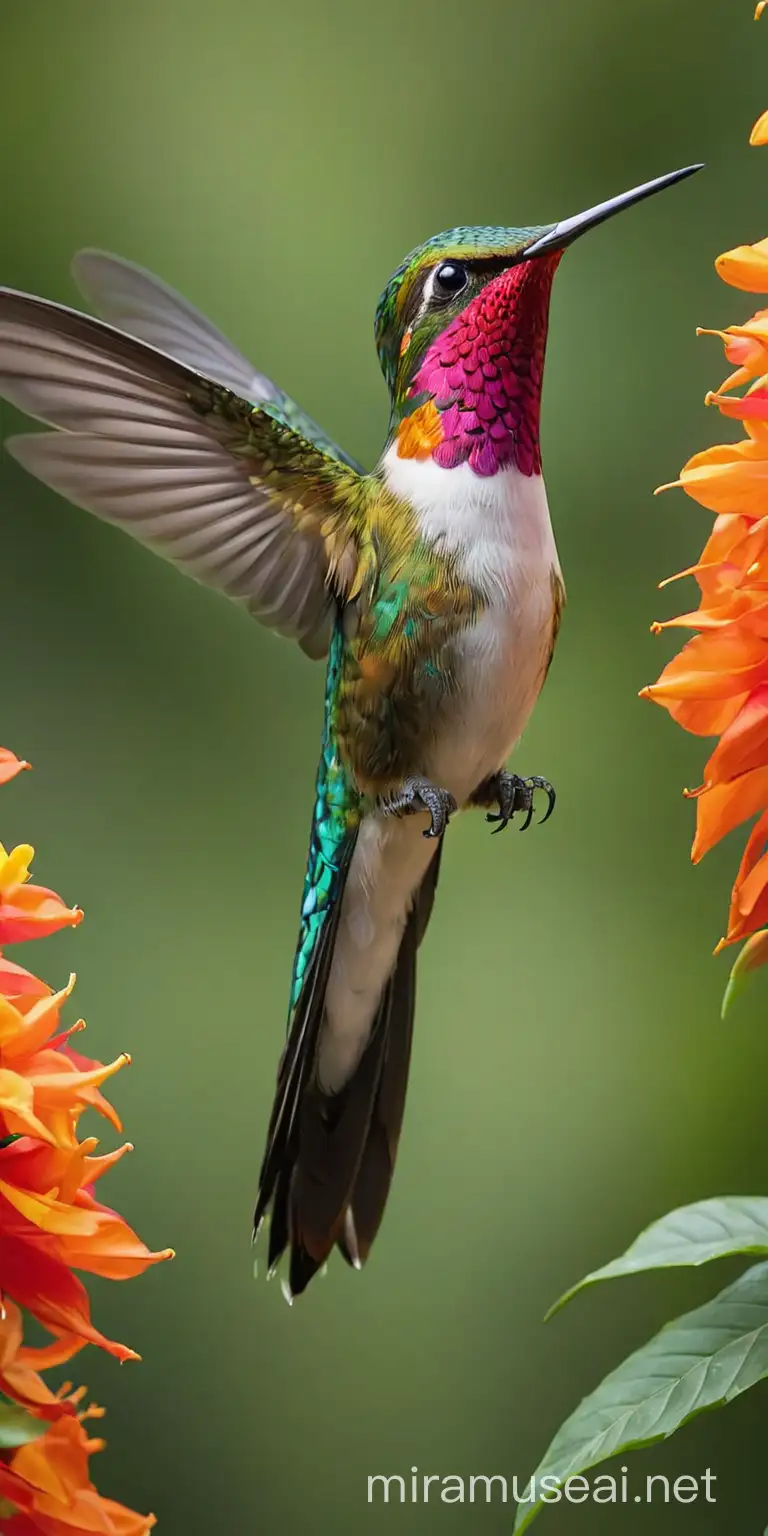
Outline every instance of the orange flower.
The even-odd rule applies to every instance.
[[[38,1371],[64,1364],[84,1347],[84,1340],[74,1335],[65,1336],[48,1345],[37,1348],[22,1347],[22,1315],[12,1303],[6,1301],[0,1323],[0,1391],[39,1418],[53,1420],[65,1413],[74,1414],[75,1406],[72,1399],[60,1392],[55,1394],[41,1378]]]
[[[67,1044],[71,1034],[84,1027],[82,1020],[52,1039],[60,1024],[60,1008],[72,991],[74,976],[59,994],[39,983],[43,996],[10,990],[26,984],[27,972],[7,970],[0,998],[0,1129],[8,1136],[22,1137],[0,1151],[0,1270],[5,1290],[53,1330],[71,1329],[125,1359],[134,1352],[103,1338],[91,1325],[86,1293],[69,1271],[76,1268],[119,1280],[140,1273],[149,1265],[170,1256],[170,1250],[152,1254],[120,1217],[106,1207],[97,1204],[88,1191],[95,1178],[129,1148],[125,1146],[107,1158],[90,1158],[96,1140],[77,1142],[77,1122],[85,1106],[101,1111],[120,1131],[120,1120],[98,1086],[130,1059],[124,1054],[106,1066],[75,1054]],[[30,1279],[44,1260],[48,1260],[46,1295],[38,1295]]]
[[[172,1249],[152,1253],[117,1213],[93,1199],[91,1185],[129,1148],[128,1144],[107,1157],[93,1158],[94,1138],[64,1150],[24,1136],[0,1152],[0,1269],[4,1290],[54,1333],[71,1332],[100,1345],[120,1359],[137,1358],[132,1350],[105,1338],[92,1325],[86,1290],[70,1271],[79,1270],[118,1280],[137,1276],[149,1266],[172,1256]]]
[[[29,884],[29,865],[35,851],[28,845],[20,845],[9,854],[0,843],[0,944],[20,941],[52,933],[66,926],[76,926],[84,916],[79,908],[67,908],[55,893],[45,888]]]
[[[90,1479],[88,1461],[90,1455],[104,1448],[104,1440],[89,1438],[78,1418],[61,1416],[43,1436],[15,1452],[8,1466],[0,1465],[0,1496],[19,1510],[9,1518],[0,1516],[0,1528],[5,1536],[91,1536],[145,1536],[156,1523],[154,1515],[143,1516],[99,1494]]]
[[[0,1530],[7,1536],[33,1536],[33,1532],[51,1536],[74,1536],[91,1531],[106,1536],[143,1536],[155,1523],[153,1516],[141,1516],[99,1495],[88,1477],[88,1456],[103,1447],[103,1440],[90,1440],[82,1425],[86,1419],[103,1417],[103,1410],[93,1405],[80,1411],[85,1389],[73,1390],[68,1382],[54,1393],[41,1378],[38,1371],[66,1363],[84,1344],[75,1335],[35,1349],[23,1347],[21,1314],[13,1304],[6,1304],[0,1323],[0,1390],[34,1416],[50,1424],[43,1434],[19,1448],[15,1453],[0,1452]]]
[[[73,989],[75,977],[59,992],[0,954],[0,1392],[50,1427],[13,1452],[0,1450],[0,1531],[6,1536],[82,1536],[145,1536],[155,1522],[99,1495],[89,1477],[88,1457],[104,1443],[87,1437],[82,1421],[102,1413],[96,1407],[77,1413],[84,1389],[51,1391],[38,1371],[64,1362],[90,1341],[121,1359],[138,1358],[133,1351],[105,1337],[91,1322],[89,1297],[75,1269],[119,1280],[136,1275],[171,1252],[152,1253],[116,1212],[95,1200],[94,1184],[130,1148],[128,1143],[105,1155],[95,1155],[97,1138],[78,1139],[78,1123],[85,1108],[95,1109],[121,1131],[120,1119],[100,1090],[104,1082],[131,1059],[124,1053],[106,1065],[74,1052],[70,1038],[85,1027],[82,1019],[62,1028],[61,1012]],[[80,909],[67,907],[54,892],[28,883],[32,848],[22,844],[9,853],[0,844],[0,943],[31,939],[80,922]],[[21,1317],[16,1302],[54,1334],[54,1342],[36,1350],[23,1348]],[[0,784],[27,766],[5,749],[0,749]]]
[[[119,1280],[140,1273],[151,1264],[170,1256],[171,1250],[152,1253],[117,1214],[94,1200],[90,1186],[128,1147],[102,1158],[92,1158],[96,1139],[78,1142],[77,1125],[84,1108],[96,1109],[120,1132],[121,1122],[99,1086],[131,1059],[125,1053],[106,1065],[84,1058],[71,1049],[70,1037],[85,1027],[82,1019],[62,1030],[60,1014],[76,978],[58,993],[0,955],[0,1273],[3,1289],[55,1334],[73,1334],[102,1346],[121,1359],[136,1358],[133,1351],[105,1337],[92,1325],[87,1291],[71,1270],[80,1270]],[[27,884],[32,849],[22,844],[9,855],[0,844],[0,940],[31,938],[80,921],[80,909],[66,907],[55,893]],[[12,753],[2,752],[0,766],[14,758]]]
[[[18,1238],[0,1233],[0,1268],[4,1290],[50,1331],[59,1336],[75,1333],[85,1341],[98,1345],[122,1361],[139,1358],[131,1349],[107,1338],[92,1324],[88,1294],[84,1286],[71,1272],[64,1261],[51,1257]]]
[[[703,784],[695,792],[697,827],[691,855],[695,862],[732,829],[758,815],[733,887],[727,932],[717,949],[746,938],[749,942],[733,968],[724,1007],[740,989],[747,974],[768,960],[768,913],[768,661],[768,310],[760,310],[744,323],[711,333],[721,338],[728,361],[737,366],[718,391],[706,397],[726,417],[743,423],[746,435],[739,441],[712,447],[690,458],[675,483],[716,516],[713,531],[697,564],[682,574],[695,576],[700,592],[698,608],[652,628],[685,627],[696,632],[664,669],[656,684],[643,690],[643,695],[663,705],[684,728],[696,734],[720,737],[705,767]],[[768,293],[768,239],[751,246],[740,246],[717,258],[716,269],[727,283],[753,293]],[[752,130],[752,144],[768,143],[768,116],[765,112]],[[729,392],[747,386],[743,396]]]

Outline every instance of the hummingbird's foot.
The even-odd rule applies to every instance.
[[[556,799],[555,790],[545,778],[536,775],[524,778],[503,770],[485,781],[473,797],[474,802],[483,805],[497,803],[499,807],[498,813],[487,812],[486,821],[498,824],[494,828],[494,834],[506,828],[516,812],[522,812],[526,816],[519,830],[525,830],[530,826],[534,812],[534,794],[537,789],[543,790],[548,796],[548,807],[541,821],[546,822],[554,810]]]
[[[408,777],[396,792],[379,800],[378,807],[386,815],[404,816],[425,811],[431,816],[431,826],[422,833],[428,839],[440,838],[445,831],[450,817],[457,809],[456,799],[448,791],[419,776]]]

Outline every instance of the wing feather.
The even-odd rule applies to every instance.
[[[60,430],[10,438],[8,450],[36,477],[72,501],[123,529],[197,578],[243,602],[254,615],[281,633],[295,636],[312,655],[324,654],[334,603],[328,580],[334,538],[349,540],[348,518],[359,501],[360,477],[258,407],[149,345],[89,317],[9,290],[0,290],[0,394],[31,416]]]
[[[253,403],[269,404],[276,409],[281,419],[330,456],[361,472],[361,467],[340,448],[276,383],[257,370],[219,329],[178,292],[145,269],[113,254],[94,249],[85,249],[77,253],[72,262],[72,272],[79,289],[97,314],[114,326],[176,358]]]
[[[233,392],[254,403],[276,401],[280,393],[268,378],[253,367],[232,343],[205,317],[177,292],[141,267],[105,252],[85,248],[72,261],[72,272],[78,287],[97,314],[112,325],[144,341],[211,378]]]

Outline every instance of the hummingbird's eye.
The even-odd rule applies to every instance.
[[[462,264],[453,261],[445,261],[436,269],[434,278],[435,292],[443,296],[454,296],[463,290],[469,281],[466,268]]]

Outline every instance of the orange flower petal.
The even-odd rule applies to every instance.
[[[0,944],[19,942],[53,933],[67,926],[76,927],[82,919],[84,913],[78,908],[68,908],[55,893],[45,888],[32,885],[25,885],[13,890],[12,894],[0,898]]]
[[[58,1397],[36,1372],[14,1365],[0,1375],[0,1387],[6,1395],[33,1413],[35,1417],[50,1420],[58,1418],[65,1414],[75,1416],[75,1406],[65,1398]]]
[[[50,994],[51,990],[47,985],[22,967],[14,963],[0,954],[0,995],[12,998],[17,998],[23,996],[37,996],[41,997]]]
[[[6,1464],[0,1462],[0,1497],[22,1510],[31,1509],[34,1503],[34,1489],[22,1479],[17,1476]],[[39,1536],[40,1527],[29,1522],[24,1515],[14,1515],[10,1521],[5,1516],[3,1523],[5,1531],[10,1536]]]
[[[42,1050],[27,1062],[25,1072],[34,1088],[36,1105],[42,1108],[73,1107],[80,1103],[88,1103],[91,1091],[130,1062],[131,1057],[124,1053],[108,1064],[96,1064],[86,1071],[78,1071],[65,1051]]]
[[[37,1346],[20,1346],[15,1357],[18,1363],[37,1371],[52,1369],[66,1363],[77,1353],[85,1347],[85,1341],[74,1334],[64,1335],[47,1345]]]
[[[732,419],[748,422],[761,422],[768,421],[768,390],[762,381],[744,396],[732,396],[717,392],[710,392],[705,403],[717,405],[722,415]]]
[[[692,851],[693,863],[699,862],[706,852],[731,830],[764,808],[768,801],[768,764],[744,774],[735,780],[706,789],[697,797],[697,829]]]
[[[6,1301],[0,1319],[0,1373],[5,1372],[10,1364],[16,1359],[22,1340],[23,1333],[21,1313],[13,1302]]]
[[[0,1195],[29,1223],[44,1232],[75,1240],[95,1237],[98,1232],[98,1222],[93,1212],[59,1201],[54,1196],[38,1194],[28,1190],[20,1189],[0,1178]],[[14,1230],[7,1218],[3,1216],[5,1230]],[[71,1245],[68,1241],[65,1246],[68,1253]]]
[[[761,901],[768,903],[768,853],[766,853],[757,862],[747,875],[739,881],[734,889],[736,907],[740,915],[751,920],[749,926],[750,930],[762,925],[765,919],[756,915],[758,906]]]
[[[754,125],[750,135],[749,143],[754,147],[764,145],[768,142],[768,111],[766,111],[760,117]]]
[[[12,1464],[14,1470],[37,1489],[67,1503],[77,1494],[78,1490],[89,1487],[88,1468],[88,1437],[81,1425],[70,1420],[54,1426],[42,1438],[21,1447],[13,1457]]]
[[[0,1199],[6,1198],[16,1216],[0,1211],[0,1233],[44,1246],[50,1237],[47,1252],[66,1261],[68,1267],[120,1280],[142,1273],[146,1268],[173,1256],[172,1249],[151,1252],[122,1218],[107,1206],[98,1203],[83,1186],[90,1177],[89,1160],[82,1152],[93,1149],[93,1139],[70,1154],[45,1147],[24,1147],[20,1142],[7,1149],[0,1159]]]
[[[23,770],[29,769],[31,765],[27,761],[18,759],[14,753],[4,748],[0,748],[0,785],[10,780]]]
[[[766,562],[768,550],[768,517],[757,520],[740,516],[721,515],[716,520],[714,533],[697,564],[659,584],[661,588],[684,576],[694,575],[701,591],[702,606],[717,605],[730,598],[749,575],[751,585],[755,586]],[[726,538],[723,525],[730,525],[730,535]]]
[[[54,1334],[76,1334],[85,1340],[99,1345],[120,1360],[137,1359],[137,1355],[126,1347],[108,1339],[95,1328],[91,1321],[88,1295],[83,1285],[70,1271],[65,1264],[39,1247],[32,1249],[29,1244],[0,1230],[0,1268],[4,1291]]]
[[[6,1134],[15,1135],[29,1135],[51,1143],[55,1141],[55,1137],[35,1113],[34,1108],[34,1091],[32,1085],[23,1077],[16,1073],[6,1069],[0,1069],[0,1113],[5,1123]]]
[[[29,880],[29,866],[34,856],[34,850],[31,845],[17,845],[9,854],[0,843],[0,893],[5,894],[17,886]]]
[[[768,762],[768,685],[763,685],[751,694],[732,723],[723,729],[720,742],[707,763],[704,775],[707,784],[722,783]]]
[[[95,1223],[95,1231],[82,1242],[75,1236],[66,1243],[70,1265],[74,1268],[117,1280],[127,1279],[142,1273],[150,1266],[174,1257],[174,1250],[166,1249],[154,1252],[150,1251],[123,1219],[108,1208],[97,1204],[83,1190],[78,1198],[79,1207],[85,1209]]]
[[[768,503],[768,460],[742,455],[728,460],[713,460],[693,467],[687,466],[681,471],[680,482],[686,493],[709,510],[719,514],[740,514],[761,518]]]
[[[87,1155],[96,1144],[93,1139],[70,1147],[46,1145],[24,1138],[3,1149],[0,1153],[0,1174],[18,1187],[46,1193],[55,1188],[60,1190],[70,1183],[73,1165],[77,1168],[79,1175],[76,1187],[85,1182]]]
[[[768,292],[768,241],[764,240],[753,245],[743,245],[735,248],[718,257],[715,263],[715,267],[720,277],[732,286],[753,293]]]
[[[114,1108],[97,1087],[86,1088],[82,1086],[80,1094],[83,1104],[94,1109],[106,1118],[119,1134],[123,1131],[122,1121]],[[99,1064],[92,1061],[68,1046],[65,1057],[79,1070],[86,1073]]]
[[[692,470],[704,467],[746,462],[764,459],[767,452],[765,443],[744,439],[731,443],[714,445],[691,456],[684,468]],[[762,508],[759,513],[750,515],[762,516]]]
[[[702,568],[709,573],[717,570],[723,562],[732,563],[737,552],[755,527],[752,517],[727,515],[719,515],[715,520],[712,531],[702,551],[699,566],[693,568],[694,572]],[[768,544],[768,522],[764,518],[763,536]]]
[[[742,326],[729,326],[725,331],[697,328],[697,335],[714,335],[722,340],[727,360],[738,365],[735,372],[728,377],[721,386],[720,392],[740,387],[764,372],[768,371],[768,311],[762,310]]]
[[[737,716],[749,695],[742,694],[726,700],[696,699],[687,698],[678,700],[664,698],[657,701],[663,704],[672,718],[684,729],[692,734],[702,736],[717,736],[728,727]],[[649,697],[648,690],[644,690],[644,694]]]
[[[753,618],[763,610],[768,611],[768,593],[757,590],[736,590],[727,591],[725,600],[713,603],[709,607],[702,605],[696,610],[676,616],[664,621],[654,623],[651,630],[656,634],[670,628],[685,628],[695,630],[701,633],[716,631],[733,624],[740,619]]]
[[[768,838],[768,812],[764,812],[753,827],[746,845],[737,876],[732,889],[727,933],[718,946],[717,952],[724,946],[745,938],[757,929],[768,925],[768,856],[764,852]],[[748,888],[748,883],[755,872],[758,879]]]
[[[768,679],[768,650],[758,637],[727,631],[719,634],[697,635],[668,663],[657,682],[644,690],[642,696],[664,703],[669,699],[724,699],[748,692]]]
[[[94,1157],[89,1155],[85,1160],[85,1182],[88,1186],[92,1185],[99,1179],[124,1156],[134,1150],[133,1144],[127,1142],[109,1153]]]
[[[0,996],[0,1053],[5,1061],[9,1062],[36,1052],[49,1040],[59,1026],[59,1010],[73,990],[75,979],[74,973],[65,988],[55,994],[51,993],[46,995],[22,1013]]]

